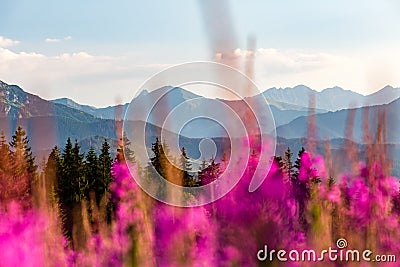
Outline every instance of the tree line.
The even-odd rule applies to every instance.
[[[205,185],[214,181],[219,177],[223,170],[222,169],[221,163],[216,162],[216,158],[212,158],[207,161],[204,158],[198,170],[194,170],[191,162],[186,152],[185,146],[181,148],[181,153],[177,158],[170,155],[170,151],[168,146],[165,142],[161,142],[159,138],[156,138],[155,142],[152,144],[151,148],[153,155],[150,159],[149,165],[142,171],[142,175],[151,179],[151,176],[154,175],[154,170],[165,179],[177,185],[188,187],[196,187]]]
[[[110,146],[105,138],[98,156],[92,146],[86,154],[82,152],[77,140],[73,143],[69,137],[61,150],[57,145],[51,151],[41,171],[39,172],[25,131],[19,126],[8,144],[3,133],[0,138],[0,203],[5,204],[15,199],[29,208],[32,204],[31,193],[39,183],[45,187],[45,198],[48,205],[57,207],[62,218],[64,233],[69,239],[72,235],[76,210],[82,207],[82,202],[93,203],[98,207],[103,207],[105,219],[110,222],[112,220],[114,203],[110,192],[110,185],[113,181],[112,168],[114,161],[122,161],[126,159],[135,162],[135,156],[133,151],[129,150],[130,141],[124,138],[118,148],[116,157],[112,158],[110,151]],[[226,153],[219,163],[213,157],[208,161],[204,160],[198,170],[194,170],[184,147],[181,148],[181,153],[178,158],[171,157],[168,145],[157,138],[151,147],[152,155],[148,164],[145,168],[141,169],[139,173],[151,179],[155,171],[167,180],[179,185],[187,187],[193,187],[205,185],[216,180],[223,171],[226,165]],[[290,182],[292,193],[297,202],[299,218],[303,226],[307,226],[305,215],[306,203],[309,198],[312,186],[320,182],[318,177],[305,181],[299,179],[299,172],[301,168],[301,157],[305,151],[303,147],[298,153],[298,157],[293,163],[292,158],[293,154],[288,147],[283,156],[275,156],[271,159],[283,174],[283,179]],[[91,215],[93,211],[88,205],[88,214]],[[169,161],[173,158],[174,164]]]

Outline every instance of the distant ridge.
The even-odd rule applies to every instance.
[[[270,88],[263,93],[265,97],[269,100],[283,102],[289,104],[305,107],[309,107],[309,98],[310,94],[315,94],[315,107],[322,110],[333,111],[357,107],[387,104],[400,97],[400,88],[394,88],[391,86],[387,86],[374,93],[365,96],[355,92],[338,87],[327,88],[319,92],[304,85],[299,85],[292,88]]]

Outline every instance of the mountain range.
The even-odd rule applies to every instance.
[[[387,104],[400,97],[400,88],[394,88],[389,85],[374,93],[365,96],[355,92],[338,87],[328,88],[318,92],[304,85],[299,85],[292,88],[270,88],[263,93],[267,99],[284,103],[306,107],[309,107],[309,95],[315,95],[315,108],[330,111],[335,111],[343,109],[353,108],[365,106],[371,106]]]
[[[380,113],[385,112],[386,122],[386,134],[387,142],[400,144],[399,125],[400,127],[400,118],[399,114],[400,110],[400,98],[388,104],[350,109],[345,109],[337,111],[318,114],[315,115],[315,126],[317,135],[316,137],[321,140],[325,139],[342,138],[351,138],[354,142],[363,143],[364,139],[365,130],[363,126],[363,119],[368,120],[369,131],[371,132],[373,138],[378,125]],[[307,136],[308,130],[308,125],[309,117],[305,116],[300,116],[289,123],[281,126],[278,126],[276,130],[278,136],[290,139],[293,138],[299,138]],[[353,133],[352,137],[346,136],[346,128],[349,127],[347,120],[351,118],[353,119],[353,124],[351,127]],[[369,115],[364,118],[364,114],[368,114]]]
[[[281,148],[291,144],[304,144],[308,129],[309,113],[315,113],[317,139],[322,140],[343,140],[350,137],[353,142],[360,144],[364,142],[363,138],[364,130],[362,126],[362,114],[369,113],[368,124],[372,131],[377,128],[377,114],[385,109],[387,122],[387,143],[400,144],[400,138],[397,127],[400,123],[398,113],[400,109],[400,89],[387,86],[376,93],[364,96],[354,92],[337,87],[327,89],[317,92],[303,85],[292,88],[279,89],[272,88],[265,91],[261,94],[251,97],[255,102],[262,96],[266,98],[275,121],[276,131],[279,141],[277,146]],[[48,152],[54,145],[63,146],[68,136],[79,141],[84,151],[93,146],[98,149],[105,138],[109,139],[114,149],[116,145],[116,130],[121,122],[121,115],[127,111],[128,104],[98,108],[77,103],[70,99],[64,98],[49,101],[25,91],[16,85],[9,85],[0,81],[0,129],[9,137],[14,132],[17,125],[22,125],[28,132],[33,150]],[[221,101],[230,107],[243,119],[247,112],[248,107],[244,106],[242,101],[226,100],[205,98],[178,87],[166,86],[150,92],[144,91],[133,100],[134,104],[131,112],[147,112],[151,103],[160,98],[154,113],[167,115],[169,111],[186,102],[191,103],[183,106],[182,114],[191,114],[196,110],[212,110],[215,101]],[[202,138],[208,137],[218,141],[217,147],[224,143],[226,134],[221,126],[214,122],[203,120],[193,120],[180,131],[180,145],[186,145],[189,154],[196,156],[199,152],[198,145]],[[150,116],[146,128],[146,143],[150,144],[159,135],[166,116]],[[353,135],[349,137],[345,134],[348,119],[351,113],[354,117]],[[315,109],[310,109],[308,100],[311,93],[315,95]],[[138,125],[143,125],[142,121],[129,121],[133,129]],[[178,132],[179,128],[168,128],[170,133]],[[261,123],[265,123],[263,118]]]

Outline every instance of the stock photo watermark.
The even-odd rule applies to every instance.
[[[397,261],[395,254],[377,254],[375,255],[373,251],[367,249],[363,250],[352,249],[348,249],[348,243],[346,239],[342,238],[337,240],[335,248],[330,247],[326,249],[319,251],[312,249],[297,250],[293,249],[289,251],[282,249],[278,250],[274,249],[269,250],[266,244],[263,249],[260,249],[257,253],[257,259],[262,262],[267,261],[271,262],[275,260],[282,262],[315,262],[330,261],[334,262],[338,261],[345,262],[367,262],[392,263]]]
[[[163,88],[158,95],[144,104],[134,98],[127,108],[123,126],[123,135],[132,142],[126,144],[136,155],[135,162],[128,162],[129,169],[136,182],[144,191],[157,200],[174,206],[187,207],[201,206],[215,201],[221,198],[233,189],[247,170],[247,165],[251,157],[252,152],[258,150],[258,162],[253,174],[248,191],[253,193],[263,182],[271,166],[270,159],[275,154],[276,141],[275,124],[271,109],[262,93],[250,78],[236,69],[223,64],[212,62],[191,62],[167,68],[146,80],[135,95],[146,94],[159,88]],[[220,125],[229,141],[229,156],[226,168],[216,181],[197,187],[186,187],[173,181],[178,171],[170,175],[171,179],[166,179],[151,166],[149,171],[152,175],[151,180],[139,176],[136,172],[136,165],[146,166],[151,160],[148,141],[148,125],[162,125],[159,134],[161,142],[168,144],[168,153],[166,157],[173,169],[183,171],[175,159],[181,152],[180,140],[182,129],[195,119],[205,119]],[[207,108],[197,108],[205,101],[199,96],[188,99],[176,105],[166,100],[168,94],[174,94],[176,88],[202,88],[200,92],[205,93],[229,96],[233,99],[229,101],[213,97],[207,98]],[[189,163],[193,166],[199,166],[204,158],[203,154],[198,158],[188,158]],[[200,139],[214,142],[210,136],[204,136]],[[187,194],[194,195],[191,199],[184,198]],[[201,145],[201,141],[198,148],[202,152]],[[248,96],[256,96],[250,100]],[[139,124],[133,122],[144,122]]]

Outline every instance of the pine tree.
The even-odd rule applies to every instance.
[[[85,192],[87,184],[85,180],[83,162],[84,154],[80,154],[80,148],[76,140],[74,147],[69,137],[68,138],[61,157],[61,169],[57,191],[60,206],[64,232],[68,239],[72,239],[73,219],[73,212],[79,205],[81,200],[85,198]]]
[[[184,147],[182,147],[181,154],[181,160],[180,165],[182,172],[183,186],[187,187],[191,187],[195,186],[195,182],[192,175],[189,174],[189,173],[192,169],[192,165],[189,160],[188,155],[187,157],[186,151]]]
[[[288,181],[292,181],[294,177],[295,172],[294,167],[292,162],[292,158],[293,154],[290,149],[290,147],[289,146],[285,152],[284,161],[284,172],[288,180]]]
[[[157,136],[155,143],[152,144],[152,148],[151,148],[154,155],[154,156],[150,158],[151,163],[154,168],[162,177],[166,178],[166,172],[165,167],[166,161],[165,163],[166,158],[163,147],[158,137]]]
[[[162,145],[158,137],[152,145],[153,157],[150,158],[150,164],[147,168],[146,172],[152,177],[156,177],[158,175],[153,171],[155,171],[160,175],[166,180],[176,185],[183,186],[183,174],[181,170],[170,162],[170,159],[179,165],[177,158],[172,158],[169,154],[169,148],[165,141],[164,141]]]
[[[76,199],[73,185],[74,175],[73,165],[74,165],[73,147],[70,138],[68,138],[62,154],[60,178],[58,185],[58,197],[62,205],[68,207],[72,207]]]
[[[96,203],[99,203],[101,196],[104,191],[100,175],[100,170],[97,156],[93,147],[90,147],[90,148],[86,156],[85,162],[84,165],[84,172],[87,183],[87,187],[84,189],[85,193],[85,197],[90,200],[90,195],[92,191],[95,195]]]
[[[36,177],[37,173],[36,174],[37,167],[35,164],[35,159],[31,151],[29,144],[29,140],[27,136],[25,131],[19,126],[16,131],[11,140],[10,145],[11,152],[10,156],[11,160],[11,168],[13,183],[12,187],[10,189],[14,196],[13,197],[20,201],[22,201],[24,206],[30,205],[30,201],[31,189],[32,183]]]
[[[57,146],[55,146],[52,150],[48,157],[47,162],[45,165],[44,174],[45,183],[45,187],[47,195],[46,197],[48,201],[48,203],[53,203],[51,202],[55,200],[58,186],[59,178],[60,180],[61,164],[61,158],[59,150]]]
[[[12,156],[13,168],[15,176],[21,175],[27,172],[30,180],[33,180],[36,174],[37,167],[35,164],[35,158],[32,153],[29,144],[29,140],[26,134],[25,129],[24,131],[20,125],[16,131],[11,140],[10,145],[12,152]]]
[[[101,201],[105,194],[107,197],[103,199],[107,202],[104,204],[106,211],[106,220],[109,224],[111,222],[112,216],[115,210],[115,204],[111,201],[109,196],[108,198],[107,192],[109,192],[109,187],[112,181],[112,168],[113,160],[110,154],[110,146],[105,138],[102,145],[101,152],[98,159],[99,170],[100,180],[102,184],[102,188],[98,192],[99,197],[99,201]],[[111,196],[111,194],[108,195]]]
[[[58,194],[61,202],[66,205],[70,207],[77,203],[84,198],[87,185],[85,178],[84,172],[83,163],[84,154],[80,154],[80,147],[76,141],[73,147],[69,137],[66,144],[62,155],[61,166],[60,181],[58,185]]]
[[[299,152],[298,151],[298,156],[294,164],[294,168],[296,169],[294,173],[294,178],[298,179],[299,172],[301,165],[301,158],[303,154],[305,151],[304,147],[303,146]]]
[[[75,142],[73,150],[73,154],[74,162],[73,160],[74,176],[75,196],[78,196],[75,202],[79,202],[83,199],[85,199],[85,193],[87,189],[88,185],[87,180],[85,176],[84,165],[84,153],[80,153],[80,147],[77,140],[75,140]]]
[[[136,158],[133,150],[131,150],[131,142],[126,136],[126,134],[124,134],[122,138],[121,137],[118,144],[117,153],[117,160],[118,162],[125,161],[125,160],[132,163],[136,163]]]
[[[104,140],[104,143],[102,144],[101,153],[99,156],[98,161],[100,174],[100,179],[102,183],[103,189],[102,187],[103,192],[101,193],[103,194],[107,191],[112,180],[111,172],[112,166],[113,161],[110,155],[110,147],[107,141],[108,140]]]

